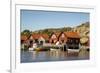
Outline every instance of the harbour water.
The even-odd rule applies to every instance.
[[[66,51],[54,51],[56,52],[48,51],[38,51],[40,52],[34,51],[21,51],[21,63],[25,63],[38,62],[44,62],[57,61],[66,61],[79,60],[89,60],[89,51],[85,50],[80,50],[82,51],[69,53]]]

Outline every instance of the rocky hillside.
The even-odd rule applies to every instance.
[[[74,31],[78,33],[79,33],[80,37],[84,37],[85,36],[89,37],[89,32],[90,32],[89,28],[90,28],[89,22],[85,22],[87,23],[83,23],[78,26],[71,28],[73,27],[69,27],[57,28],[50,28],[42,30],[35,31],[32,33],[47,33],[48,35],[52,33],[53,32],[61,32],[70,31]]]
[[[45,33],[49,35],[51,35],[51,33],[56,32],[62,32],[69,31],[73,31],[73,28],[69,27],[64,27],[62,28],[52,28],[41,30],[35,31],[32,33],[41,33],[39,34],[43,33],[41,34]]]
[[[89,22],[85,22],[87,23],[84,23],[80,25],[73,28],[73,32],[74,31],[80,34],[80,37],[87,37],[85,36],[89,37],[90,31],[90,27]]]
[[[82,43],[86,43],[86,42],[90,43],[88,42],[89,40],[90,35],[89,37],[90,33],[90,26],[89,22],[85,22],[87,23],[84,23],[74,28],[73,27],[73,31],[77,32],[78,34],[79,32],[80,38],[80,42]]]

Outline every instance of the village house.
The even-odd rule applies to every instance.
[[[48,43],[49,39],[49,36],[46,34],[40,34],[40,36],[38,40],[39,42],[39,44],[43,44]]]
[[[53,32],[49,38],[49,42],[52,44],[54,44],[58,41],[58,37],[60,33],[61,32],[57,32],[55,33]]]
[[[59,43],[63,44],[67,42],[67,35],[63,32],[61,32],[58,37],[58,39]]]
[[[28,37],[24,35],[21,35],[21,49],[24,49],[28,48],[28,44],[29,46],[28,41]]]
[[[79,34],[76,32],[56,32],[58,33],[53,33],[50,37],[49,41],[52,45],[53,42],[53,44],[57,42],[59,42],[59,44],[66,44],[68,48],[74,49],[78,49],[79,48],[80,38]]]
[[[36,43],[40,45],[44,45],[43,44],[48,42],[49,36],[46,34],[42,34],[34,33],[30,36],[29,41],[30,39],[30,45],[32,43]]]
[[[59,46],[59,44],[63,45],[66,45],[65,47],[65,49],[67,45],[67,47],[67,48],[72,49],[79,49],[80,39],[80,37],[78,33],[76,32],[55,32],[57,33],[52,33],[50,37],[46,34],[43,34],[33,33],[29,38],[25,36],[21,36],[21,42],[22,48],[24,48],[23,45],[28,45],[28,47],[33,47],[33,45],[34,43],[38,45],[42,45],[47,43],[52,44],[56,44],[57,42]]]
[[[69,49],[79,49],[80,39],[80,37],[78,33],[76,32],[63,32],[66,34],[67,38],[66,44],[67,44]]]

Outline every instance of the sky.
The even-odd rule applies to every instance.
[[[73,27],[89,21],[90,15],[89,17],[89,13],[75,12],[64,12],[58,11],[60,12],[52,11],[44,11],[40,10],[42,11],[38,10],[21,10],[20,13],[21,17],[20,15],[21,25],[21,31],[22,31],[26,29],[31,30],[29,31],[33,31],[49,28],[54,28],[69,27]]]

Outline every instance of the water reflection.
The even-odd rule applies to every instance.
[[[79,53],[75,52],[69,53],[66,51],[43,51],[39,52],[35,51],[22,51],[21,54],[21,61],[22,63],[33,62],[40,62],[53,61],[63,61],[67,60],[65,61],[70,60],[82,60],[89,59],[89,51],[83,50],[82,49]]]

